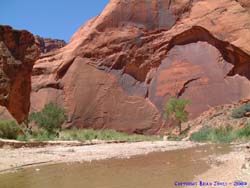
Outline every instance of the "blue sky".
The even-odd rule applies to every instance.
[[[68,42],[70,38],[77,30],[77,29],[89,19],[100,14],[105,7],[109,0],[0,0],[0,25],[9,25],[16,29],[26,29],[34,34],[42,37],[46,37],[59,39],[63,39]]]

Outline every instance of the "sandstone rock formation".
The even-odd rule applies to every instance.
[[[37,44],[40,48],[41,49],[41,53],[47,53],[53,51],[54,51],[63,47],[67,44],[66,43],[64,40],[53,39],[47,38],[38,37],[40,36],[35,36],[35,39]]]
[[[142,0],[111,0],[103,12],[98,16],[89,21],[76,32],[67,46],[41,58],[36,63],[33,70],[32,83],[31,111],[40,110],[46,103],[54,102],[66,109],[69,117],[69,125],[78,127],[111,128],[121,131],[147,134],[156,132],[165,127],[162,115],[163,107],[170,96],[190,98],[192,102],[188,109],[192,119],[210,107],[233,102],[245,98],[250,98],[250,15],[248,11],[248,6],[244,1],[226,0],[155,0],[148,1]]]
[[[39,55],[39,49],[35,43],[35,40],[32,34],[26,31],[20,31],[14,30],[8,26],[0,26],[0,105],[5,106],[13,117],[19,122],[22,122],[27,116],[29,112],[30,102],[31,82],[31,78],[32,68],[35,61]],[[1,106],[1,114],[8,114]]]
[[[246,0],[235,0],[240,3],[241,6],[250,10],[250,1]]]
[[[234,128],[235,129],[243,128],[245,125],[249,125],[250,123],[250,119],[248,116],[247,118],[247,113],[245,114],[246,116],[242,118],[234,118],[232,117],[233,111],[237,108],[241,107],[241,106],[246,104],[250,104],[250,99],[246,99],[248,100],[243,100],[236,103],[228,104],[221,105],[213,107],[208,110],[204,112],[198,117],[194,119],[188,121],[182,124],[182,128],[185,129],[189,129],[188,136],[184,139],[188,140],[193,133],[197,132],[203,128],[205,127],[208,128],[212,128],[212,129],[226,126],[230,126]]]

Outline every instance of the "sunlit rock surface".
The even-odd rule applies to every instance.
[[[56,103],[65,109],[68,115],[68,125],[77,127],[108,128],[131,133],[140,133],[145,134],[157,132],[166,127],[162,118],[163,106],[170,97],[182,97],[190,99],[192,102],[188,109],[192,118],[197,116],[212,106],[229,103],[250,97],[250,42],[250,18],[248,1],[224,0],[153,0],[149,1],[141,0],[111,0],[102,13],[85,24],[73,35],[70,43],[63,48],[40,58],[35,64],[32,75],[31,111],[40,110],[47,103],[52,102]]]

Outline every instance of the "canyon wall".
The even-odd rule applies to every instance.
[[[24,30],[21,31],[15,30],[8,26],[0,26],[0,105],[6,107],[12,116],[20,123],[27,118],[29,112],[30,104],[31,82],[31,78],[32,68],[35,61],[38,58],[40,51],[38,47],[35,43],[35,39],[32,34]],[[1,106],[1,114],[8,114],[5,109]],[[1,115],[1,117],[5,117],[5,115]]]
[[[166,102],[171,97],[187,98],[191,100],[188,110],[191,118],[197,117],[203,112],[214,106],[234,102],[246,98],[250,98],[250,42],[250,16],[247,4],[233,0],[155,0],[148,1],[142,0],[111,0],[107,6],[101,14],[85,23],[72,37],[70,43],[63,48],[43,56],[35,63],[32,75],[31,112],[41,110],[45,104],[52,102],[57,104],[65,109],[68,115],[67,126],[71,127],[100,129],[109,128],[130,133],[151,134],[156,133],[163,129],[167,129],[168,122],[165,122],[162,116]]]

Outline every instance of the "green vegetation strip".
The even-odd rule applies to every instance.
[[[154,136],[136,135],[130,135],[126,133],[119,132],[112,130],[98,130],[88,129],[85,129],[81,130],[66,130],[61,132],[59,138],[61,140],[77,140],[81,141],[92,140],[114,140],[131,141],[151,141],[162,140],[162,138],[158,136]]]
[[[4,121],[0,121],[0,138],[17,140],[22,141],[89,141],[94,140],[117,141],[126,141],[130,142],[139,141],[153,141],[162,140],[162,137],[158,136],[154,136],[138,135],[136,134],[130,135],[126,133],[119,132],[112,130],[104,130],[82,129],[75,129],[69,130],[63,129],[57,132],[57,135],[56,133],[52,133],[46,130],[42,129],[38,131],[22,131],[22,130],[18,124],[14,121],[8,120]]]
[[[70,130],[64,130],[60,131],[58,136],[57,136],[53,134],[49,134],[45,131],[39,132],[33,132],[32,135],[22,135],[17,138],[20,141],[31,141],[29,140],[38,141],[90,141],[94,140],[117,141],[126,141],[130,142],[137,141],[154,141],[161,140],[163,139],[159,136],[155,136],[135,135],[131,135],[124,133],[111,130],[103,130],[83,129],[74,129]]]
[[[199,142],[213,142],[217,143],[220,142],[224,143],[228,143],[236,141],[246,141],[250,139],[250,125],[245,125],[243,128],[235,130],[230,126],[215,128],[216,129],[208,128],[203,128],[198,132],[192,134],[191,136],[191,140]]]
[[[250,104],[246,103],[248,104],[245,104],[239,107],[234,109],[232,113],[232,117],[236,119],[241,118],[243,118],[244,117],[246,113],[250,113]]]
[[[162,140],[162,136],[131,135],[124,133],[111,130],[76,129],[66,130],[61,127],[67,121],[67,117],[63,108],[51,103],[45,105],[43,109],[39,112],[32,112],[29,117],[22,125],[18,125],[14,120],[8,120],[0,121],[0,138],[11,139],[22,141],[90,141],[94,140],[117,141],[151,141]],[[191,134],[191,140],[201,142],[223,142],[227,143],[235,141],[245,141],[250,140],[250,126],[249,124],[240,129],[234,129],[233,127],[229,126],[217,128],[203,128],[198,132]],[[168,140],[181,140],[187,136],[187,131],[182,131],[181,124],[187,120],[188,114],[185,109],[189,101],[185,99],[170,98],[166,105],[164,114],[167,119],[172,120],[174,125],[179,129],[179,136],[171,135],[168,136]],[[246,104],[234,109],[231,115],[235,119],[246,117],[250,111],[250,104]],[[35,130],[31,123],[36,125]]]

